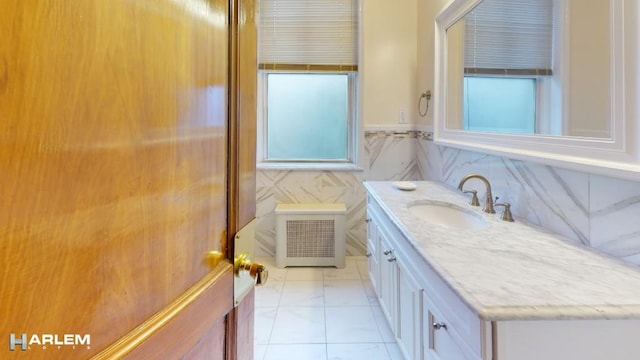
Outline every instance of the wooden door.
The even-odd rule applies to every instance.
[[[0,0],[0,339],[0,358],[59,359],[113,358],[154,359],[196,358],[225,359],[227,334],[235,325],[228,315],[232,308],[232,267],[227,260],[212,267],[204,261],[206,251],[217,250],[227,254],[228,188],[229,71],[229,0],[94,0],[88,1]]]
[[[256,177],[257,81],[257,0],[234,1],[232,9],[231,63],[233,78],[231,82],[231,103],[236,105],[230,108],[231,117],[237,120],[230,124],[230,155],[232,165],[229,170],[233,181],[229,186],[234,196],[229,199],[230,215],[229,231],[235,233],[255,218],[256,202]],[[229,358],[236,360],[253,359],[254,347],[254,322],[255,292],[251,291],[231,314],[237,326],[234,333],[230,334],[233,340],[229,347],[233,352]]]

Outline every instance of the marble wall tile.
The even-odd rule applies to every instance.
[[[591,175],[590,188],[590,243],[593,247],[636,264],[640,264],[640,183],[609,178],[595,175]]]
[[[440,180],[455,187],[466,174],[477,173],[487,178],[491,183],[493,197],[498,196],[500,203],[509,202],[514,216],[535,225],[541,226],[573,240],[586,244],[588,240],[589,225],[588,220],[588,175],[581,173],[542,165],[450,148],[446,148],[441,151],[443,158],[443,176]],[[470,181],[465,184],[464,189],[477,189],[481,203],[485,202],[484,192],[485,187],[480,181]],[[495,209],[499,212],[503,210],[500,207]]]
[[[418,139],[417,150],[416,156],[421,179],[439,181],[442,177],[442,157],[440,151],[441,147],[436,146],[431,139],[431,135],[424,135]]]
[[[256,244],[255,248],[256,256],[275,256],[276,236],[275,228],[276,218],[274,212],[278,203],[329,203],[336,202],[345,203],[347,210],[345,222],[347,230],[345,244],[347,255],[363,255],[366,251],[366,230],[365,226],[366,206],[366,194],[361,184],[364,179],[358,172],[334,171],[314,171],[292,170],[283,171],[261,170],[257,172],[256,207]]]
[[[489,164],[488,174],[495,186],[494,195],[500,196],[499,202],[511,202],[513,213],[529,222],[543,227],[581,243],[588,244],[589,218],[588,220],[589,178],[587,174],[526,162],[495,157],[486,158]]]
[[[365,151],[368,162],[368,167],[367,180],[416,180],[421,179],[420,172],[416,156],[415,157],[419,134],[417,131],[367,131],[365,134]]]
[[[426,151],[427,155],[417,155],[425,164],[420,166],[428,172],[423,178],[443,182],[455,187],[463,176],[470,173],[480,173],[491,181],[493,195],[500,197],[499,202],[509,202],[512,206],[512,214],[520,221],[525,221],[545,228],[569,239],[589,246],[634,264],[640,264],[640,183],[621,180],[527,162],[445,147],[426,142],[420,151]],[[484,187],[481,183],[468,181],[464,189],[478,189],[478,195],[482,194]],[[480,200],[485,201],[481,195]]]

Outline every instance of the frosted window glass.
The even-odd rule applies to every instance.
[[[477,77],[464,77],[464,128],[468,130],[507,133],[526,133],[531,134],[535,133],[536,111],[536,80],[531,78],[515,78]]]
[[[267,79],[267,160],[333,161],[348,160],[348,133],[349,115],[348,74],[280,74],[270,73]]]

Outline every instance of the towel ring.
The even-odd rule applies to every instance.
[[[418,106],[418,111],[420,116],[422,117],[426,116],[427,113],[429,108],[429,102],[431,98],[431,91],[429,90],[425,91],[427,92],[422,93],[419,99]],[[426,99],[426,108],[424,112],[424,114],[421,110],[421,105],[422,101],[425,97]]]

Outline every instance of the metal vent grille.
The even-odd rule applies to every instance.
[[[287,257],[314,257],[318,258],[327,257],[331,258],[335,256],[335,220],[287,220],[286,225],[287,253]]]

